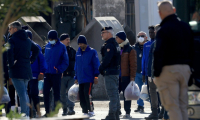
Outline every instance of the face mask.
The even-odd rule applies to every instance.
[[[138,42],[142,43],[143,41],[144,43],[144,38],[143,37],[139,37],[138,40]]]
[[[50,41],[49,39],[50,44],[55,44],[55,40]]]

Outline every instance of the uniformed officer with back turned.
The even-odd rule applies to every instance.
[[[119,120],[119,113],[120,105],[118,89],[119,83],[119,77],[120,59],[120,48],[118,44],[115,39],[114,37],[113,39],[114,32],[112,27],[106,27],[101,30],[101,35],[103,40],[105,40],[105,42],[102,47],[101,50],[102,59],[101,64],[99,68],[99,72],[104,76],[106,90],[110,101],[109,106],[109,112],[105,119],[108,120]]]

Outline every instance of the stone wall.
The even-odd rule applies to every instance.
[[[110,16],[114,16],[123,26],[125,22],[125,0],[93,0],[93,17],[99,17]]]

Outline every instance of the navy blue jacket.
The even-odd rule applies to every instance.
[[[118,43],[116,42],[115,38],[110,38],[109,40],[105,41],[106,42],[102,45],[101,50],[102,59],[101,64],[99,68],[100,73],[103,75],[119,75],[120,73],[120,57],[121,59],[120,52],[121,48],[120,48]]]
[[[154,53],[154,75],[155,77],[159,77],[163,67],[168,65],[185,64],[189,65],[191,66],[193,55],[193,34],[189,25],[186,23],[182,21],[181,21],[175,14],[167,16],[165,19],[163,19],[160,25],[161,26],[156,35],[156,45]]]
[[[148,77],[153,77],[152,74],[152,67],[153,57],[154,59],[153,54],[154,50],[154,46],[156,42],[157,41],[154,41],[151,46],[150,48],[148,62]]]
[[[141,49],[139,43],[138,42],[132,47],[136,50],[137,56],[137,73],[141,73],[142,71],[142,61],[143,49]]]
[[[75,75],[74,79],[77,79],[79,84],[86,83],[94,83],[94,77],[98,77],[99,73],[98,67],[99,69],[100,63],[98,57],[98,55],[95,49],[91,48],[88,45],[85,51],[82,51],[80,47],[79,48],[76,54],[76,59],[75,66],[74,70],[75,68]]]
[[[69,65],[69,61],[68,54],[66,48],[67,47],[58,40],[54,45],[53,45],[49,43],[46,45],[45,50],[45,59],[47,64],[47,68],[46,73],[55,74],[61,74],[66,70]],[[56,73],[56,68],[58,71],[58,73]]]
[[[151,41],[148,41],[144,44],[143,49],[142,63],[142,75],[144,76],[148,76],[148,63],[149,53],[151,45],[152,44],[154,40],[149,40]]]
[[[9,72],[9,76],[10,78],[25,79],[29,80],[33,78],[32,77],[31,63],[33,63],[36,59],[39,53],[39,49],[30,39],[29,40],[27,35],[25,31],[26,30],[18,30],[17,32],[13,33],[8,42],[9,42],[10,46],[8,50],[8,54]],[[32,51],[32,55],[31,55],[31,51]],[[30,58],[30,54],[31,56]]]
[[[40,51],[38,56],[34,63],[32,64],[31,65],[33,77],[32,79],[37,79],[39,74],[41,73],[45,73],[45,72],[47,68],[47,67],[44,57],[42,53],[41,47],[37,44],[35,43],[38,47]]]

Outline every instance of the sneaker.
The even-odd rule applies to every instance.
[[[70,109],[67,114],[68,115],[75,115],[75,111],[73,110],[71,111]]]
[[[67,108],[63,109],[63,113],[62,116],[66,116],[67,114],[67,109],[65,109]]]
[[[89,117],[91,116],[87,114],[89,113],[84,113],[83,116],[85,117]]]
[[[131,118],[133,117],[129,115],[131,114],[127,114],[122,117],[124,118]]]
[[[144,107],[140,106],[137,106],[139,107],[135,110],[133,111],[136,112],[144,113]]]
[[[45,114],[41,117],[45,118],[48,117],[47,114]]]
[[[89,112],[88,114],[90,117],[95,116],[95,113],[93,112]]]
[[[26,115],[25,115],[21,117],[20,120],[30,120],[30,117]]]

